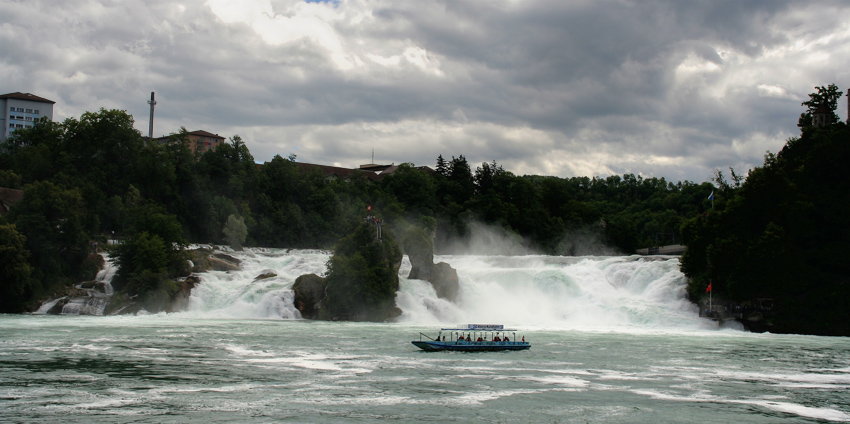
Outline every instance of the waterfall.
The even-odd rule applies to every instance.
[[[541,328],[617,330],[627,328],[666,330],[710,328],[713,322],[699,318],[697,306],[686,300],[686,280],[680,270],[678,257],[604,256],[567,257],[549,256],[448,255],[435,257],[435,262],[447,262],[458,271],[460,290],[454,302],[439,298],[427,281],[406,279],[412,267],[405,255],[399,274],[400,285],[395,302],[402,312],[397,321],[416,324],[437,325],[467,323],[492,323]],[[227,253],[242,261],[239,271],[211,271],[199,274],[200,282],[192,289],[185,314],[215,318],[300,319],[301,315],[295,307],[292,286],[296,278],[304,274],[324,275],[331,252],[317,250],[255,249]],[[111,280],[117,269],[111,258],[105,257],[106,266],[98,273],[96,282],[78,286],[88,295],[48,301],[35,313],[46,313],[62,301],[62,314],[101,315],[112,293]]]
[[[89,297],[73,297],[64,305],[61,314],[64,315],[103,315],[103,312],[108,302],[107,296],[91,296]]]
[[[34,314],[46,314],[52,310],[58,303],[64,302],[60,313],[62,315],[102,315],[110,299],[114,292],[111,282],[118,269],[111,256],[101,253],[104,262],[104,266],[97,274],[94,282],[87,282],[76,285],[75,288],[85,292],[86,296],[66,296],[45,301]]]
[[[698,317],[698,309],[685,297],[686,279],[680,271],[678,257],[565,257],[543,256],[442,256],[434,260],[448,262],[459,271],[460,293],[455,303],[438,298],[429,283],[423,281],[402,279],[397,303],[403,312],[400,320],[419,323],[449,323],[480,322],[542,327],[595,329],[648,328],[656,329],[701,328],[711,325]]]
[[[118,270],[118,268],[112,257],[101,253],[104,260],[104,266],[97,274],[95,279],[103,288],[105,294],[111,296],[114,292],[111,282]]]
[[[300,312],[294,307],[292,286],[296,278],[303,274],[313,273],[321,275],[325,272],[325,265],[330,255],[327,251],[307,250],[262,249],[256,248],[238,252],[227,252],[241,261],[241,269],[237,271],[212,271],[201,274],[201,283],[194,287],[190,295],[188,313],[213,317],[285,319],[301,319]],[[269,278],[256,279],[263,274],[275,274]]]
[[[454,303],[437,297],[430,284],[421,280],[407,280],[411,265],[405,256],[400,272],[400,287],[395,301],[402,312],[398,321],[431,325],[472,322],[542,327],[614,329],[631,328],[668,329],[707,328],[712,324],[698,317],[698,308],[688,301],[685,294],[686,280],[680,271],[678,257],[616,257],[500,256],[458,256],[436,256],[435,261],[445,261],[458,270],[460,286],[459,297]],[[329,252],[308,250],[250,249],[243,252],[228,253],[242,261],[242,271],[201,273],[201,282],[192,291],[189,304],[189,313],[215,317],[298,319],[300,315],[293,305],[292,285],[298,276],[309,273],[324,274]],[[256,276],[274,272],[275,277],[255,281]]]

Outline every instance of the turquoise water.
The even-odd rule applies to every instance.
[[[461,291],[454,302],[438,298],[428,282],[405,279],[411,265],[403,263],[396,303],[403,312],[396,322],[379,324],[304,321],[292,304],[291,284],[301,273],[324,273],[328,252],[255,249],[233,254],[243,262],[241,271],[205,273],[192,293],[188,311],[174,314],[107,316],[0,315],[0,423],[133,423],[330,422],[669,423],[757,423],[850,422],[850,338],[841,338],[747,333],[732,325],[725,329],[698,316],[697,307],[685,299],[685,282],[675,258],[505,256],[439,256],[458,270]],[[436,329],[465,323],[502,324],[518,329],[533,344],[529,351],[466,353],[420,351],[410,343],[421,332],[435,336]],[[278,276],[255,281],[255,276],[271,272]]]
[[[409,343],[420,331],[429,332],[434,328],[402,323],[382,324],[309,322],[298,320],[251,320],[199,318],[186,314],[111,317],[0,316],[0,422],[51,422],[74,423],[107,422],[371,422],[377,420],[401,422],[600,422],[613,423],[660,422],[748,422],[757,423],[850,421],[850,340],[843,338],[749,334],[737,331],[691,331],[595,332],[539,329],[522,332],[533,345],[530,351],[485,353],[422,352]]]

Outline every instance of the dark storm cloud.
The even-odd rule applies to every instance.
[[[176,131],[182,126],[227,135],[240,134],[259,161],[294,152],[302,161],[352,166],[369,159],[373,147],[379,160],[433,165],[436,157],[464,155],[475,165],[495,159],[513,172],[573,176],[629,172],[677,179],[706,180],[714,168],[760,166],[765,149],[776,151],[795,130],[801,102],[815,85],[848,85],[850,7],[836,1],[815,4],[781,1],[512,1],[490,2],[427,1],[407,2],[359,0],[309,4],[293,0],[124,1],[0,2],[0,64],[5,92],[27,91],[55,100],[60,119],[103,107],[127,109],[146,134],[149,91],[157,91],[156,136]]]

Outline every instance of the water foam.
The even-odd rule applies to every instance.
[[[397,299],[398,306],[404,311],[401,320],[422,323],[493,322],[530,327],[550,328],[615,329],[626,327],[687,329],[704,328],[710,325],[698,317],[696,307],[685,298],[686,282],[676,258],[652,259],[637,257],[561,257],[539,256],[510,257],[498,256],[448,256],[435,258],[449,263],[458,270],[461,290],[456,304],[439,299],[427,282],[402,278],[402,288]]]
[[[297,276],[310,273],[323,274],[329,256],[328,252],[311,250],[291,251],[279,249],[249,249],[242,252],[231,252],[227,253],[241,260],[241,269],[237,271],[212,271],[201,274],[201,282],[192,290],[189,303],[189,312],[206,317],[272,319],[301,319],[300,313],[293,305],[294,294],[291,288]],[[271,273],[277,275],[268,278],[256,279],[261,275]]]

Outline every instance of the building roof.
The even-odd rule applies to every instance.
[[[197,130],[187,133],[190,135],[200,136],[203,137],[218,138],[223,140],[226,138],[218,135],[219,134],[215,134],[202,130]]]
[[[299,162],[295,162],[295,164],[298,168],[309,172],[310,170],[318,168],[322,173],[323,177],[334,175],[339,178],[345,179],[357,172],[361,172],[369,179],[375,181],[380,179],[380,176],[376,173],[371,171],[358,169],[354,169],[331,166],[306,163]]]
[[[5,188],[0,187],[0,215],[5,215],[12,206],[23,198],[24,192],[20,190]]]
[[[384,170],[392,166],[394,166],[394,164],[389,165],[371,164],[363,164],[365,165],[360,165],[359,169],[368,171],[379,172]]]
[[[0,95],[0,99],[12,99],[23,100],[47,103],[54,104],[57,102],[28,93],[14,92],[16,93],[11,93]]]

